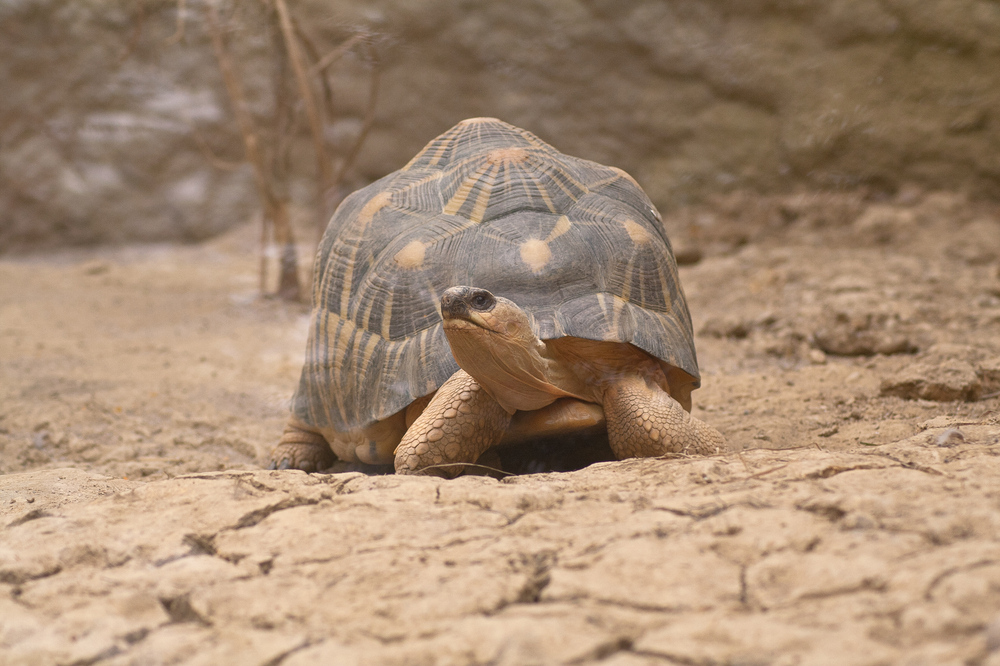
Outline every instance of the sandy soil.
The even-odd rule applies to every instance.
[[[680,270],[695,323],[704,387],[695,394],[695,413],[720,428],[738,452],[708,459],[607,462],[569,473],[453,480],[261,471],[260,466],[281,428],[304,350],[308,309],[257,297],[254,231],[249,228],[200,246],[80,251],[0,260],[0,580],[0,662],[78,664],[423,664],[1000,664],[1000,212],[956,195],[906,191],[893,201],[869,202],[855,195],[809,195],[764,199],[735,194],[668,220],[679,254],[692,262]]]

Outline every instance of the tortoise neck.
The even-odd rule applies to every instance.
[[[561,397],[571,397],[592,402],[586,386],[582,385],[572,372],[567,371],[559,360],[551,356],[545,343],[529,332],[514,339],[486,329],[470,325],[446,326],[445,330],[452,352],[460,367],[468,373],[508,412],[541,409]]]

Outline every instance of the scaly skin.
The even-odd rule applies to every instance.
[[[381,463],[392,451],[397,474],[433,474],[450,478],[458,475],[506,436],[516,410],[534,417],[521,418],[511,435],[514,439],[545,429],[594,426],[605,420],[611,449],[618,458],[662,456],[669,453],[703,455],[726,451],[725,439],[717,430],[690,415],[668,392],[668,383],[658,363],[624,345],[608,348],[595,341],[582,341],[575,347],[551,350],[533,334],[528,316],[513,302],[472,287],[453,287],[443,294],[441,304],[446,337],[461,368],[443,384],[421,413],[422,399],[406,410],[360,431],[357,439],[331,441],[292,418],[272,456],[271,469],[297,468],[312,472],[332,465],[335,453],[367,463]]]
[[[671,453],[705,455],[724,451],[726,446],[724,437],[714,428],[687,413],[677,401],[659,387],[649,385],[641,376],[628,375],[608,384],[605,390],[603,404],[607,425],[610,447],[619,459],[635,457],[653,457]]]
[[[506,411],[464,370],[459,370],[443,384],[427,407],[407,430],[396,450],[395,469],[397,474],[433,474],[449,478],[457,476],[464,470],[464,466],[451,463],[473,463],[488,449],[499,442],[509,425],[512,415]]]
[[[272,452],[268,469],[296,469],[308,472],[315,472],[330,467],[336,461],[336,457],[333,453],[326,439],[321,435],[297,424],[293,416],[286,426],[282,437]]]

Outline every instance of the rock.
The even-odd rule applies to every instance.
[[[844,356],[871,356],[875,354],[895,354],[912,353],[916,351],[916,347],[906,335],[893,331],[889,327],[893,320],[885,316],[877,316],[870,313],[852,314],[840,312],[826,317],[826,321],[820,324],[813,334],[813,340],[819,349],[829,354]]]
[[[985,395],[995,395],[1000,389],[1000,357],[987,360],[980,363],[977,368],[977,374],[981,384],[982,392]]]
[[[316,44],[342,43],[356,28],[378,36],[383,73],[376,120],[348,185],[364,184],[402,166],[429,140],[464,117],[492,114],[534,132],[565,152],[621,167],[633,174],[663,211],[741,189],[775,193],[805,186],[839,190],[866,187],[891,193],[907,183],[998,196],[994,159],[1000,130],[987,101],[999,86],[1000,15],[977,4],[894,2],[887,6],[843,0],[787,6],[757,1],[739,9],[706,0],[679,5],[639,1],[467,3],[460,0],[305,0],[292,7]],[[249,217],[257,208],[248,169],[218,170],[190,128],[194,125],[219,159],[239,162],[243,152],[204,27],[202,5],[188,5],[184,39],[167,42],[176,29],[177,2],[64,4],[52,0],[30,0],[0,4],[0,61],[4,62],[0,111],[8,129],[0,161],[0,246],[6,251],[46,244],[201,238]],[[329,134],[341,155],[363,128],[370,73],[359,54],[350,54],[333,66],[333,91],[340,115],[329,122]],[[266,39],[239,42],[256,113],[269,117],[271,63],[265,62]],[[905,232],[905,221],[872,213],[858,223],[880,243]],[[291,189],[307,189],[312,156],[296,148]],[[968,261],[983,262],[998,251],[957,250]],[[301,145],[309,141],[304,121]]]
[[[981,385],[974,368],[970,363],[955,359],[946,359],[936,363],[931,361],[918,361],[908,366],[894,376],[883,379],[879,390],[882,395],[901,397],[907,399],[920,399],[936,401],[971,401],[977,399],[981,389]]]
[[[81,267],[82,274],[93,276],[105,274],[111,270],[111,266],[108,262],[99,260],[92,260],[84,263]]]
[[[753,322],[729,317],[718,317],[707,320],[699,331],[700,334],[717,338],[742,339],[746,338],[754,328]]]
[[[881,245],[886,245],[892,242],[905,242],[908,236],[914,234],[915,216],[913,210],[887,205],[872,205],[855,221],[854,226],[860,240]]]
[[[971,265],[988,265],[997,261],[1000,256],[1000,220],[993,218],[979,218],[962,225],[959,229],[950,239],[946,249],[946,253]]]
[[[812,364],[819,365],[823,365],[827,363],[827,359],[826,354],[822,351],[818,349],[812,349],[809,353],[809,359]]]
[[[946,430],[936,435],[933,439],[934,446],[951,447],[965,442],[965,437],[959,428],[947,428]]]

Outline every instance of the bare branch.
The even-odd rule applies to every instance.
[[[177,0],[177,8],[176,29],[174,34],[165,40],[165,44],[172,45],[177,43],[182,40],[185,34],[186,4],[186,0]]]
[[[267,289],[267,249],[270,232],[269,223],[269,218],[266,212],[262,211],[261,218],[261,232],[259,254],[259,290],[260,294],[265,294]]]
[[[324,56],[310,67],[309,74],[314,76],[323,73],[326,69],[340,58],[356,44],[361,41],[370,38],[367,33],[362,32],[354,35]]]
[[[320,60],[319,52],[314,41],[307,32],[301,25],[294,15],[291,16],[295,31],[310,60],[314,64],[310,66],[310,73],[312,73],[315,63]],[[317,79],[321,85],[322,89],[322,96],[325,103],[328,118],[333,118],[335,115],[332,90],[331,86],[326,76],[318,75]]]
[[[381,67],[375,47],[369,44],[370,54],[373,62],[368,101],[362,128],[357,138],[345,156],[334,178],[332,186],[339,187],[345,177],[347,172],[353,165],[374,123],[378,95],[381,76]]]
[[[126,45],[118,59],[117,65],[120,66],[134,51],[138,45],[143,29],[146,16],[145,11],[144,4],[140,1],[137,5],[137,15],[133,20],[133,27],[132,32]]]
[[[288,214],[288,202],[275,194],[271,175],[267,169],[260,151],[259,133],[247,108],[245,95],[231,57],[223,40],[216,0],[208,2],[208,24],[214,51],[243,139],[247,158],[253,168],[255,182],[264,211],[264,228],[262,232],[265,242],[267,237],[266,227],[268,219],[273,226],[275,240],[280,249],[278,296],[288,300],[297,300],[301,297],[293,235]],[[266,253],[262,252],[261,285],[265,284],[266,279],[265,266]]]
[[[206,140],[196,125],[189,120],[185,119],[195,142],[205,159],[215,168],[225,171],[236,171],[242,166],[242,162],[234,162],[222,159],[216,156]]]
[[[258,134],[252,118],[247,109],[245,97],[240,81],[235,73],[233,63],[222,37],[217,5],[215,0],[208,2],[208,24],[214,51],[236,118],[243,140],[247,158],[253,168],[255,183],[265,212],[273,218],[275,206],[274,198],[269,186],[264,163],[259,150]]]
[[[316,162],[318,218],[321,224],[325,222],[327,217],[327,191],[332,180],[331,167],[326,154],[323,121],[312,90],[287,5],[285,0],[274,0],[286,46],[308,119],[313,140]]]

